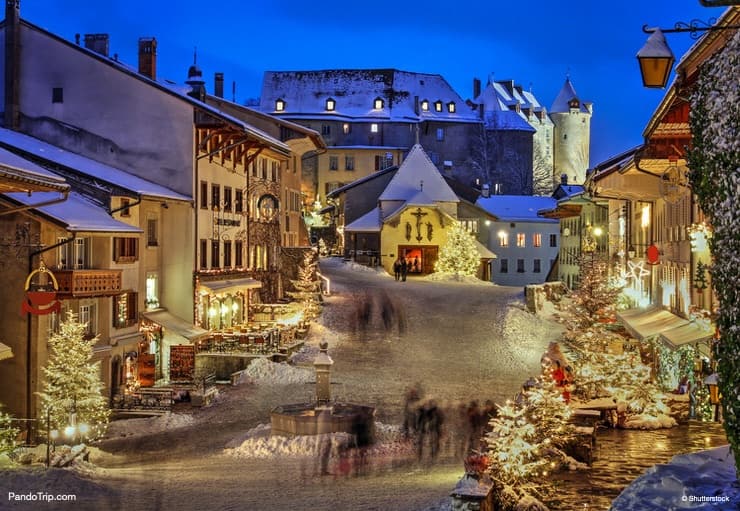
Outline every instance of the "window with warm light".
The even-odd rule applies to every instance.
[[[541,234],[539,233],[534,233],[533,236],[533,246],[536,247],[541,247]]]
[[[275,110],[278,111],[284,111],[285,109],[286,104],[284,100],[280,99],[277,99],[275,102]]]
[[[421,110],[425,112],[429,111],[429,101],[427,100],[423,100],[421,103]]]
[[[378,133],[379,129],[379,125],[376,123],[372,123],[370,127],[371,134],[372,133]]]
[[[345,134],[349,134],[351,131],[351,125],[348,123],[344,123],[343,126],[343,133]]]
[[[499,242],[499,246],[504,248],[509,246],[508,239],[508,235],[506,232],[500,231],[498,234]]]
[[[456,111],[456,106],[454,102],[449,102],[447,105],[448,112],[451,113],[455,113]]]
[[[440,101],[436,101],[434,104],[435,111],[440,112],[442,112],[443,107],[443,103]]]
[[[517,233],[517,247],[526,247],[526,235],[523,233]]]
[[[383,109],[384,105],[384,103],[383,99],[378,97],[378,98],[375,99],[373,103],[373,107],[376,111],[377,110]]]
[[[650,208],[649,204],[645,204],[642,208],[641,213],[641,227],[643,228],[647,228],[650,224]]]
[[[336,106],[336,102],[334,99],[330,98],[326,100],[326,102],[325,109],[328,111],[334,111]]]

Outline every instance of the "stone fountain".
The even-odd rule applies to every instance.
[[[331,368],[334,362],[327,353],[328,343],[322,341],[319,353],[313,362],[316,373],[316,397],[315,402],[284,405],[278,406],[271,411],[271,434],[282,436],[315,435],[326,433],[344,432],[357,435],[357,445],[365,445],[373,443],[375,407],[352,403],[332,402],[331,397],[330,382]]]

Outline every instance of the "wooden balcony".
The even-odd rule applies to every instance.
[[[80,270],[56,270],[53,272],[58,282],[59,288],[58,294],[60,298],[71,298],[94,297],[113,296],[121,293],[122,271],[110,269],[101,270],[89,269],[82,269]]]

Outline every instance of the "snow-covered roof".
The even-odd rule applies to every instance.
[[[368,175],[342,186],[334,190],[326,195],[327,198],[331,198],[336,197],[350,189],[367,182],[373,180],[390,172],[395,172],[398,170],[398,166],[391,166]]]
[[[345,232],[351,231],[352,232],[379,232],[381,229],[382,223],[380,219],[380,211],[379,207],[375,207],[375,208],[344,227]]]
[[[544,110],[542,106],[531,91],[524,91],[521,86],[517,85],[511,80],[489,82],[483,91],[473,100],[475,104],[483,105],[484,113],[484,119],[487,129],[535,131],[530,122],[530,118],[525,111],[540,112]],[[552,123],[547,116],[543,116],[542,121],[537,117],[537,122]]]
[[[97,232],[120,233],[139,233],[144,232],[139,228],[114,219],[110,216],[106,210],[90,201],[76,192],[71,192],[66,201],[46,206],[39,206],[34,209],[64,226],[69,232]],[[30,197],[24,193],[9,193],[4,196],[24,205],[32,205],[47,200],[53,200],[58,198],[56,193],[48,192],[40,192]]]
[[[558,220],[554,219],[544,218],[538,215],[538,211],[556,208],[556,199],[549,197],[513,195],[494,195],[487,198],[479,198],[476,204],[496,217],[501,221],[558,223]]]
[[[550,109],[550,113],[568,113],[570,110],[569,102],[573,99],[578,99],[579,103],[580,112],[585,113],[590,113],[583,102],[579,99],[576,92],[569,78],[566,78],[565,83],[553,103]]]
[[[0,127],[0,143],[6,147],[18,149],[25,153],[42,158],[50,162],[107,182],[145,196],[176,200],[190,201],[191,197],[176,192],[165,187],[133,175],[124,171],[62,149],[21,133]],[[56,175],[46,171],[51,175]]]
[[[485,112],[485,125],[487,129],[496,130],[523,131],[536,132],[536,129],[529,124],[519,113],[509,110],[504,110],[500,111],[495,111]]]
[[[468,106],[441,75],[410,72],[393,69],[367,69],[361,70],[335,69],[308,71],[268,71],[264,73],[260,103],[260,110],[282,117],[295,118],[333,118],[351,120],[365,120],[369,122],[434,120],[439,121],[478,122],[477,113]],[[429,110],[416,112],[416,98],[420,101],[429,101]],[[335,100],[335,110],[326,110],[327,99]],[[284,101],[284,111],[275,111],[277,99]],[[375,109],[375,99],[382,99],[382,108]],[[442,103],[441,111],[435,110],[434,105],[438,101]],[[449,103],[454,103],[454,112],[448,108]]]
[[[437,202],[459,202],[459,199],[452,190],[419,144],[415,144],[379,198],[380,201],[404,201],[409,205],[432,205]]]
[[[45,191],[52,190],[63,191],[70,188],[63,178],[5,149],[0,147],[0,190],[7,191]]]

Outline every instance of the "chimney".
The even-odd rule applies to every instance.
[[[152,80],[156,80],[156,51],[157,43],[156,39],[152,37],[151,38],[141,37],[138,42],[138,71],[139,73],[152,79]]]
[[[481,188],[481,196],[484,198],[489,198],[490,196],[490,185],[488,184],[483,184]]]
[[[4,70],[4,127],[10,129],[18,129],[20,122],[19,96],[20,92],[19,77],[20,53],[20,22],[19,1],[6,0],[5,12],[4,43],[4,57],[5,61]],[[32,412],[27,405],[26,413],[29,418]]]
[[[568,177],[566,173],[562,173],[564,174],[561,174],[561,184],[563,185],[567,185],[568,183]]]
[[[109,34],[85,34],[84,38],[84,42],[85,48],[89,49],[97,53],[107,57],[109,54]]]
[[[473,80],[473,99],[477,98],[480,95],[481,91],[481,82],[479,79],[475,78]]]
[[[224,84],[224,72],[216,72],[214,78],[214,94],[216,97],[223,98],[224,88],[223,90]]]

